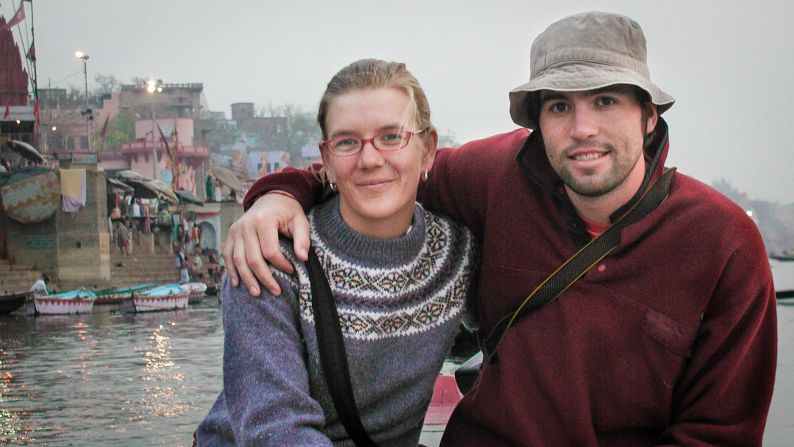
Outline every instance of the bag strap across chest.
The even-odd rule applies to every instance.
[[[485,362],[493,362],[496,358],[497,350],[509,328],[519,319],[555,300],[590,269],[608,255],[620,242],[623,228],[640,220],[660,205],[668,197],[671,181],[677,168],[668,168],[628,211],[566,261],[531,292],[515,311],[501,318],[488,335],[479,339]]]
[[[362,424],[356,404],[351,382],[344,341],[335,301],[323,269],[313,248],[309,250],[307,268],[311,284],[312,306],[315,322],[315,328],[318,344],[320,361],[331,398],[342,424],[357,447],[377,447],[376,443],[370,438]]]

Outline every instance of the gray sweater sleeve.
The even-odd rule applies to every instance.
[[[237,445],[278,446],[332,446],[331,441],[321,432],[326,420],[321,406],[310,394],[309,378],[305,363],[295,286],[277,275],[283,292],[281,297],[273,297],[264,290],[260,298],[253,297],[243,288],[234,289],[227,280],[224,288],[223,313],[225,336],[223,367],[225,399]]]

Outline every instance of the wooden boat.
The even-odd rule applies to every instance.
[[[123,311],[132,313],[179,309],[183,309],[187,308],[190,291],[177,284],[166,284],[143,291],[136,291],[132,293],[132,296],[123,300]]]
[[[78,289],[49,295],[35,296],[27,302],[27,315],[53,315],[76,314],[91,313],[96,297],[93,291]]]
[[[95,291],[96,299],[95,305],[122,304],[124,299],[127,298],[132,297],[132,293],[137,291],[140,292],[156,287],[156,283],[148,283],[146,284],[141,284],[128,287],[108,289],[97,291]]]
[[[436,379],[430,403],[424,419],[424,425],[426,429],[429,426],[441,426],[441,432],[448,421],[454,408],[461,399],[462,396],[456,383],[455,377],[451,375],[441,374]]]
[[[202,301],[206,291],[208,287],[205,283],[201,282],[191,282],[189,283],[181,284],[181,287],[188,290],[190,292],[189,297],[189,304],[196,304]]]
[[[32,296],[32,292],[22,291],[24,292],[17,292],[13,293],[5,292],[0,293],[0,314],[8,314],[22,307],[28,298]]]

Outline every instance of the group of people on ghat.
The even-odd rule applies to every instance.
[[[222,290],[224,334],[223,389],[193,436],[196,445],[348,445],[416,446],[436,376],[461,322],[478,331],[485,356],[477,381],[454,409],[441,441],[441,446],[639,446],[646,445],[761,446],[775,378],[777,338],[774,288],[764,245],[757,228],[741,208],[705,184],[666,166],[671,131],[662,116],[675,100],[651,80],[643,31],[635,21],[618,13],[588,12],[564,18],[548,26],[530,46],[530,79],[510,92],[510,115],[520,129],[467,143],[456,149],[436,149],[438,137],[423,88],[402,63],[363,58],[341,69],[330,81],[319,105],[322,168],[306,170],[290,169],[258,179],[245,198],[246,213],[231,228],[223,249],[228,275]],[[325,334],[316,327],[324,320],[313,300],[324,294],[317,284],[316,265],[320,265],[338,313],[352,398],[340,405],[329,390],[338,388],[322,352]]]

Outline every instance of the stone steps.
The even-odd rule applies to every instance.
[[[131,256],[111,255],[111,287],[124,287],[136,284],[152,282],[159,283],[178,282],[179,278],[179,272],[174,263],[174,256],[165,254],[145,255],[138,255],[134,253]]]
[[[96,285],[97,288],[124,287],[144,283],[171,283],[179,281],[179,271],[174,264],[174,256],[165,254],[123,256],[114,253],[110,258],[111,280],[109,285]],[[32,270],[32,266],[24,266],[8,264],[0,264],[0,291],[21,291],[28,290],[33,283],[41,277],[41,272]],[[57,287],[62,290],[68,290],[79,287],[94,287],[94,284],[89,284],[62,282]],[[207,257],[202,257],[204,264],[204,272],[206,277]],[[56,284],[48,284],[50,288]]]
[[[33,283],[41,277],[41,272],[20,266],[7,264],[0,266],[0,291],[7,291],[12,292],[25,291],[29,290]]]

